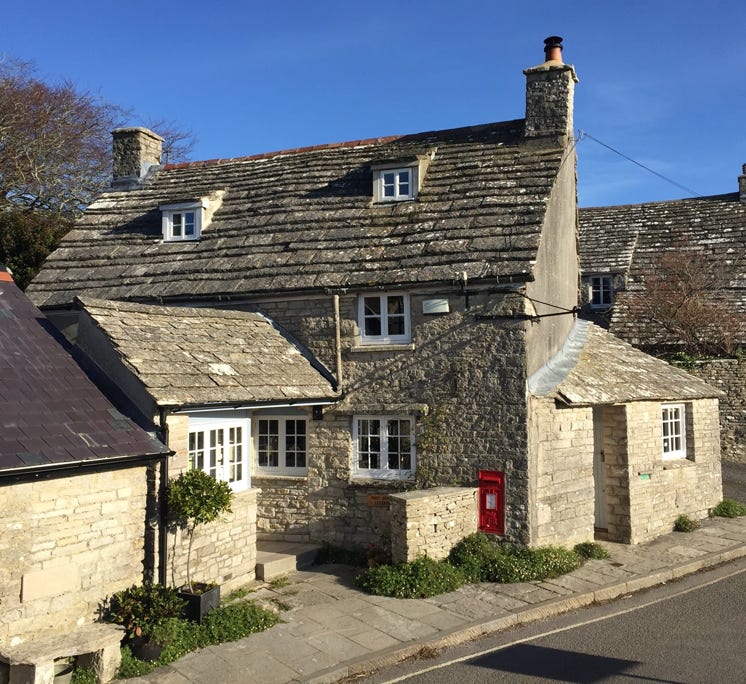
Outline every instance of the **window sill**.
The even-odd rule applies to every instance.
[[[355,346],[349,347],[347,351],[354,353],[379,352],[396,351],[415,351],[415,344],[410,342],[411,343],[391,343],[369,344],[360,344]]]
[[[257,472],[252,473],[252,480],[258,480],[265,479],[279,481],[277,480],[282,480],[300,482],[305,482],[307,479],[307,474],[299,475],[292,475],[279,473],[275,474]]]
[[[410,479],[397,478],[371,477],[353,475],[348,484],[353,487],[358,487],[362,488],[367,487],[389,487],[393,489],[401,489],[402,486],[410,486],[415,485],[415,479],[413,475]]]
[[[685,456],[678,457],[668,458],[663,457],[663,470],[671,470],[675,469],[684,468],[695,465],[695,462]]]

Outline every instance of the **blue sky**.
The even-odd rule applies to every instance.
[[[746,3],[742,0],[663,0],[516,2],[509,0],[410,0],[367,2],[356,0],[295,0],[257,1],[131,0],[125,3],[28,1],[29,19],[0,25],[0,53],[35,63],[40,76],[48,80],[72,80],[77,86],[137,112],[130,125],[163,117],[194,133],[198,140],[193,159],[234,157],[301,146],[454,127],[519,118],[524,116],[524,68],[543,62],[543,39],[551,34],[564,36],[564,61],[574,64],[580,80],[576,90],[575,127],[701,195],[734,192],[746,157],[744,118],[746,114]],[[580,205],[589,206],[681,198],[694,194],[667,183],[587,138],[578,143]]]

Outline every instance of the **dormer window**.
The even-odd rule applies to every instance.
[[[163,205],[159,207],[162,212],[162,222],[163,240],[167,242],[196,240],[200,238],[202,227],[204,210],[206,206],[206,201],[199,201],[169,205]]]
[[[597,276],[591,276],[589,280],[589,299],[591,308],[607,308],[613,305],[613,283],[611,275],[599,275]]]
[[[395,202],[412,200],[416,198],[421,186],[428,164],[434,155],[434,150],[427,154],[395,159],[383,160],[373,163],[371,167],[373,178],[373,192],[374,202]]]

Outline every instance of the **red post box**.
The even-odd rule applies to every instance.
[[[504,472],[498,471],[480,470],[478,474],[479,506],[479,530],[487,533],[504,534],[505,517],[504,508]]]

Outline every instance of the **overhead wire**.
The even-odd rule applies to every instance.
[[[644,164],[624,154],[618,150],[588,133],[582,130],[578,130],[578,136],[575,141],[578,142],[586,138],[590,139],[628,161],[640,167],[654,175],[686,192],[698,197],[702,197],[702,195],[694,190],[685,186],[662,174],[650,168]]]

